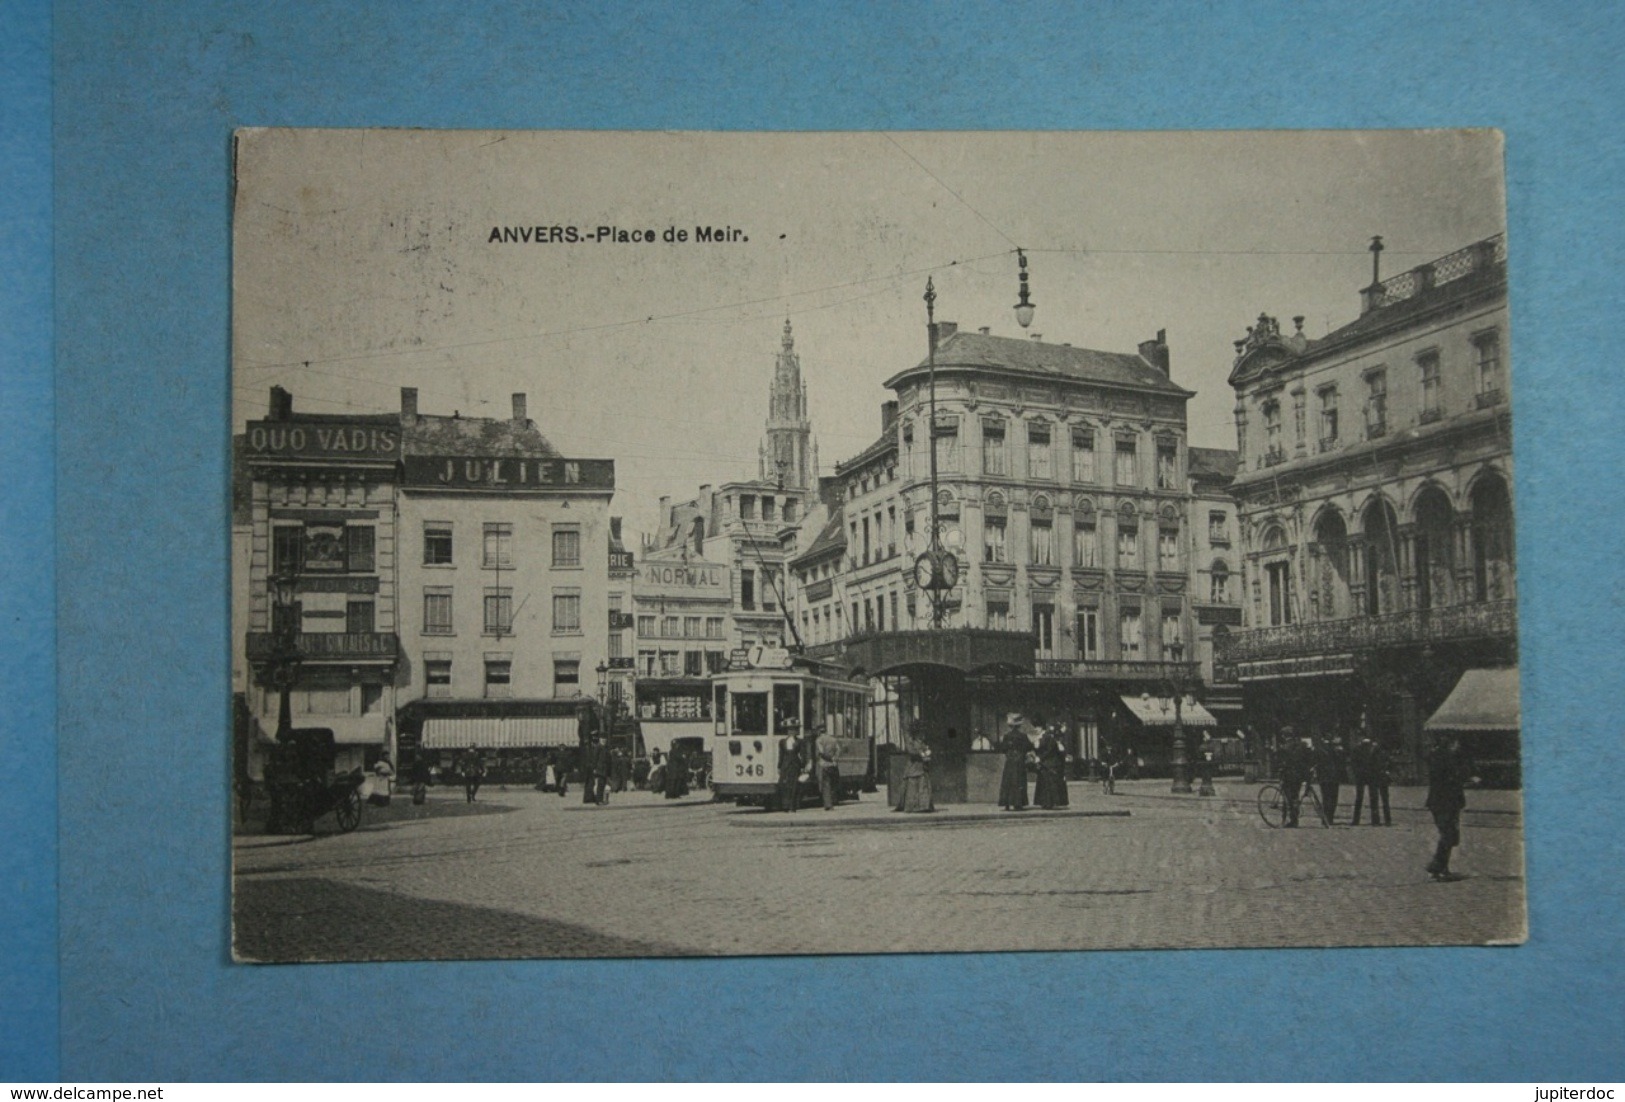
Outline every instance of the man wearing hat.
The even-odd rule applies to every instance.
[[[800,776],[804,765],[802,745],[799,736],[799,725],[793,717],[782,722],[780,726],[787,732],[779,747],[778,776],[778,792],[781,810],[788,812],[798,812],[800,800]]]
[[[815,737],[813,746],[818,777],[819,790],[823,808],[827,811],[833,809],[837,801],[839,782],[837,759],[839,748],[837,740],[828,730],[825,724],[819,723],[812,729]]]
[[[1018,713],[1010,717],[1007,732],[1000,741],[999,748],[1005,755],[999,794],[999,808],[1006,810],[1024,810],[1028,805],[1026,776],[1029,756],[1036,751],[1027,729],[1025,717]]]
[[[1307,747],[1298,739],[1294,727],[1284,725],[1280,732],[1280,777],[1282,790],[1286,801],[1286,827],[1298,827],[1303,785],[1308,782],[1311,762]]]

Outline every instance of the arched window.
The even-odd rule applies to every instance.
[[[1399,610],[1398,545],[1397,527],[1392,507],[1378,497],[1365,508],[1362,525],[1366,573],[1365,614],[1374,616]]]
[[[1473,563],[1474,567],[1474,598],[1480,601],[1510,599],[1514,594],[1514,550],[1511,505],[1506,484],[1499,475],[1489,474],[1479,479],[1471,491]]]
[[[1418,495],[1414,508],[1415,531],[1414,542],[1414,558],[1416,573],[1416,602],[1418,608],[1425,609],[1452,604],[1456,599],[1454,594],[1453,509],[1445,493],[1438,486],[1429,486]]]
[[[1264,554],[1263,572],[1267,589],[1266,623],[1270,626],[1280,626],[1294,623],[1298,618],[1295,613],[1296,598],[1294,594],[1290,552],[1285,531],[1278,524],[1266,529],[1262,543]]]
[[[1334,510],[1328,510],[1317,521],[1314,533],[1318,555],[1318,575],[1315,579],[1315,605],[1320,619],[1327,620],[1345,617],[1350,614],[1350,570],[1347,529],[1341,514]]]

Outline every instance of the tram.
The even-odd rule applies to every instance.
[[[804,755],[812,762],[811,734],[821,724],[836,738],[840,798],[855,799],[864,788],[873,788],[873,737],[869,727],[871,691],[867,683],[850,680],[837,667],[778,648],[753,647],[744,662],[732,662],[729,669],[712,677],[714,732],[712,740],[712,792],[716,798],[764,806],[776,803],[780,744],[793,726],[808,739]],[[817,772],[808,771],[802,782],[803,795],[817,790]]]

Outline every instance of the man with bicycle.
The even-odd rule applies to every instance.
[[[1280,776],[1281,786],[1286,804],[1286,816],[1285,827],[1297,827],[1303,788],[1311,779],[1311,756],[1306,744],[1297,738],[1294,727],[1286,726],[1281,729]]]

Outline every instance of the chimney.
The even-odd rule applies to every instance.
[[[513,421],[522,426],[527,421],[526,396],[523,392],[512,393],[512,415]]]
[[[983,335],[990,335],[991,331],[991,326],[983,326],[979,328],[978,332]]]
[[[270,393],[268,419],[274,421],[284,421],[290,419],[292,414],[292,394],[281,386],[271,386]]]
[[[1035,332],[1030,334],[1030,340],[1037,342],[1042,342],[1042,334]]]
[[[412,425],[416,423],[418,418],[418,390],[414,387],[401,387],[401,417],[403,424]]]
[[[957,332],[958,327],[956,322],[948,321],[941,321],[936,323],[938,339],[945,340],[953,335]]]
[[[1138,350],[1141,357],[1166,376],[1171,376],[1171,370],[1169,350],[1166,339],[1166,329],[1160,329],[1153,340],[1140,342]]]
[[[889,430],[897,420],[899,411],[899,400],[889,400],[882,403],[881,409],[882,415],[882,432]]]

